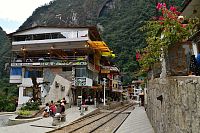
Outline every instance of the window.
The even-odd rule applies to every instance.
[[[23,89],[23,96],[25,96],[32,97],[33,93],[33,88],[31,87],[25,87],[27,88]]]
[[[32,78],[30,77],[42,78],[43,76],[43,72],[42,68],[27,68],[26,67],[25,72],[24,78]]]
[[[11,69],[11,73],[10,71],[11,75],[22,75],[22,68],[20,67],[14,67],[12,68]]]
[[[87,77],[86,67],[81,67],[83,68],[76,68],[75,72],[75,76],[78,77]]]
[[[23,35],[18,35],[13,37],[12,40],[17,42],[18,41],[25,41],[34,40],[38,40],[53,39],[66,38],[63,34],[59,32],[54,32],[56,33],[47,33],[37,34]]]

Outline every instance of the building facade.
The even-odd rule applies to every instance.
[[[19,106],[25,103],[33,97],[45,103],[52,100],[56,101],[65,97],[68,103],[74,104],[78,96],[83,96],[83,98],[93,102],[93,99],[102,95],[102,85],[101,78],[104,77],[108,78],[108,75],[113,73],[111,69],[112,67],[109,63],[109,58],[113,58],[114,55],[107,45],[102,41],[96,27],[69,27],[47,26],[37,26],[31,28],[15,32],[10,34],[12,41],[12,51],[10,75],[10,83],[17,84],[19,88],[19,98],[18,102]],[[117,74],[114,75],[119,75],[119,70],[115,66]],[[113,79],[108,79],[108,83],[114,81]],[[105,88],[109,88],[108,84]]]

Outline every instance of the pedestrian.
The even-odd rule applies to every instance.
[[[65,104],[64,103],[60,103],[60,114],[64,114],[65,110]]]
[[[15,103],[15,111],[17,109],[18,105],[18,100],[16,98]]]
[[[65,97],[60,101],[66,105],[66,102]]]
[[[50,106],[50,116],[53,116],[51,117],[55,116],[56,112],[56,106],[53,101],[52,99]]]

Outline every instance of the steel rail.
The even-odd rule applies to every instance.
[[[120,114],[120,113],[124,111],[131,106],[133,105],[131,104],[132,105],[127,105],[122,107],[107,114],[97,119],[95,119],[95,120],[81,126],[69,132],[70,133],[72,133],[76,131],[89,125],[100,120],[102,120],[102,119],[107,117],[111,115],[115,112],[119,111],[119,110],[123,109],[123,110],[117,113],[118,114],[114,116],[114,117],[118,115]],[[96,129],[91,131],[93,132],[94,131],[100,127],[107,123],[108,122],[106,122],[102,124],[96,128],[94,128]],[[108,123],[110,120],[109,118]],[[113,118],[112,116],[111,119]]]

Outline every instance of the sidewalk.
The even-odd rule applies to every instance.
[[[128,117],[120,127],[117,131],[116,133],[154,133],[154,131],[151,125],[144,109],[144,107],[141,107],[135,106],[135,109],[131,111],[131,113]]]
[[[0,133],[44,133],[55,129],[56,128],[60,127],[58,126],[52,126],[53,117],[49,117],[47,118],[43,118],[39,120],[32,122],[21,124],[11,126],[1,127],[0,128]],[[89,113],[90,113],[97,109],[93,106],[89,106],[87,111],[84,112],[84,115],[81,116],[80,114],[80,110],[77,109],[79,108],[75,106],[66,110],[66,122],[59,126],[63,126],[68,124],[75,120],[79,119],[80,118]]]

